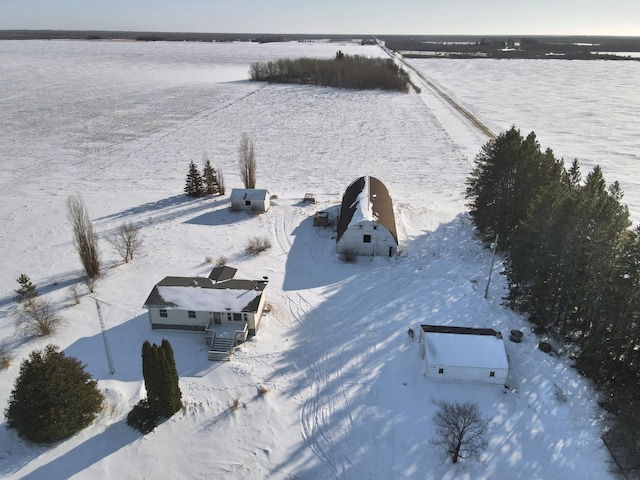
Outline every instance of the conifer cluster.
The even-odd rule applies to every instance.
[[[621,203],[622,192],[617,182],[607,187],[601,169],[595,166],[583,182],[577,160],[566,170],[562,160],[557,160],[551,150],[542,151],[533,132],[525,138],[514,127],[485,144],[475,161],[475,167],[468,181],[466,195],[469,200],[470,214],[481,236],[488,241],[498,236],[498,245],[506,257],[505,271],[509,284],[508,301],[513,308],[531,314],[530,319],[555,338],[578,347],[577,361],[582,371],[610,394],[640,401],[640,228],[631,229],[627,207]]]
[[[218,172],[212,166],[209,159],[206,159],[202,174],[193,161],[190,162],[189,169],[186,177],[186,181],[184,191],[187,195],[194,197],[199,197],[221,193],[223,193],[220,183]]]

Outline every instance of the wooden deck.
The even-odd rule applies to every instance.
[[[235,348],[246,341],[248,334],[248,324],[238,325],[210,325],[205,330],[205,338],[209,347],[208,354],[209,361],[230,361]]]

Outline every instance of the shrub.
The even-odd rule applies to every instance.
[[[151,433],[157,425],[160,417],[151,410],[147,399],[143,399],[137,404],[133,408],[128,414],[126,422],[128,425],[144,434]]]
[[[53,345],[48,345],[44,350],[31,352],[30,356],[22,362],[19,375],[16,379],[5,414],[7,421],[7,428],[16,429],[19,436],[34,443],[50,443],[62,440],[76,433],[90,424],[101,409],[103,397],[96,383],[84,369],[79,360],[66,356]]]
[[[343,263],[347,263],[352,264],[356,263],[357,259],[358,256],[356,251],[352,249],[345,249],[340,252],[340,259]]]
[[[235,397],[232,402],[230,409],[235,412],[236,411],[240,408],[240,397]]]
[[[10,367],[11,365],[11,355],[9,349],[6,345],[0,344],[0,369],[6,369]]]
[[[252,237],[249,241],[246,247],[246,252],[252,255],[256,255],[271,248],[271,243],[269,239],[265,237]]]
[[[270,391],[268,388],[264,386],[260,386],[259,388],[258,386],[258,393],[260,396],[264,396],[265,395]]]
[[[23,330],[26,334],[36,336],[47,336],[56,332],[63,322],[62,318],[57,314],[49,301],[40,297],[32,297],[24,303],[19,313],[17,322],[19,329]]]
[[[80,297],[81,293],[80,288],[78,284],[71,284],[68,289],[69,295],[71,299],[76,305],[80,303]]]
[[[205,258],[205,262],[206,264],[210,264],[213,263],[213,257],[209,256],[206,256]]]
[[[218,258],[216,261],[216,265],[219,266],[223,266],[227,264],[228,260],[226,256],[222,255],[218,257]]]

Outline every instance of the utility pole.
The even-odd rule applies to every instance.
[[[498,234],[497,234],[492,246],[493,247],[493,251],[490,269],[489,272],[488,279],[485,291],[484,298],[487,299],[493,269],[496,251],[498,240]]]
[[[100,302],[97,298],[93,297],[96,303],[99,318],[104,344],[106,354],[110,373],[112,376],[115,372],[115,369],[113,363],[112,357],[106,333],[103,319],[100,306]],[[108,305],[108,303],[104,302],[103,303]]]

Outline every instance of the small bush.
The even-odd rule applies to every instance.
[[[216,265],[218,266],[222,266],[227,265],[228,260],[226,256],[222,255],[218,257],[218,258],[216,261]]]
[[[80,286],[77,284],[71,284],[68,289],[69,295],[73,303],[76,305],[80,303],[80,299],[81,293]]]
[[[258,394],[261,396],[263,396],[267,394],[270,390],[264,386],[260,386],[259,388],[258,386]]]
[[[213,262],[213,257],[209,256],[206,256],[205,259],[205,263],[208,264],[212,264]]]
[[[143,399],[137,404],[133,408],[128,414],[126,422],[129,426],[139,431],[144,434],[151,433],[157,425],[160,417],[150,409],[147,399]]]
[[[246,247],[246,252],[252,255],[256,255],[271,248],[271,243],[269,239],[265,237],[254,237],[249,240],[249,242]]]
[[[340,252],[340,259],[343,263],[347,263],[352,264],[356,263],[357,259],[358,256],[356,251],[351,249],[345,249]]]
[[[62,318],[57,315],[49,301],[38,296],[27,299],[24,303],[18,315],[17,324],[19,328],[29,335],[38,336],[46,336],[51,335],[56,332],[63,322]]]
[[[235,412],[236,411],[240,408],[240,397],[235,397],[231,405],[231,410]]]
[[[6,345],[1,345],[0,343],[0,369],[7,369],[11,366],[11,362],[12,358],[8,348]]]

